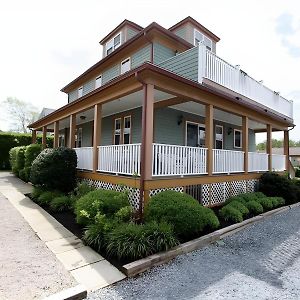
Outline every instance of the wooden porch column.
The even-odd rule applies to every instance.
[[[210,104],[205,106],[205,146],[208,150],[207,151],[207,172],[209,176],[211,176],[213,172],[213,105]]]
[[[44,126],[42,129],[42,148],[45,149],[46,147],[46,140],[47,130],[47,126]]]
[[[267,137],[266,146],[267,154],[269,154],[268,159],[268,170],[271,171],[272,171],[272,126],[269,124],[267,124]]]
[[[32,130],[32,144],[35,144],[36,142],[36,130]]]
[[[242,149],[244,152],[244,173],[247,174],[248,172],[248,154],[249,150],[248,131],[248,121],[249,121],[247,116],[243,116],[242,119]]]
[[[98,167],[98,150],[97,146],[99,146],[101,142],[101,133],[102,113],[102,105],[100,104],[96,104],[94,107],[94,122],[93,127],[94,125],[93,144],[93,171],[94,173],[97,171]]]
[[[290,160],[289,159],[289,132],[288,130],[284,130],[284,155],[286,155],[286,171],[289,171]]]
[[[75,148],[75,138],[76,122],[76,114],[72,114],[70,117],[70,124],[69,141],[69,148]]]
[[[54,137],[53,148],[58,148],[59,140],[59,121],[55,121],[57,122],[54,122]]]

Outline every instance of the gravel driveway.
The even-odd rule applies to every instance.
[[[300,299],[300,207],[297,207],[252,226],[227,238],[220,242],[197,251],[179,257],[167,265],[155,268],[139,277],[123,281],[109,288],[103,289],[89,295],[88,299],[226,299]]]
[[[57,292],[77,284],[76,282],[46,246],[35,234],[28,224],[19,213],[0,192],[0,299],[39,299]]]

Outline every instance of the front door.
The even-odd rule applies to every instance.
[[[191,122],[187,122],[186,125],[186,144],[187,146],[198,147],[205,147],[205,125],[200,124]]]

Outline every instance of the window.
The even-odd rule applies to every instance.
[[[59,147],[64,147],[65,145],[65,135],[63,134],[59,134],[59,142],[58,140]]]
[[[98,75],[100,76],[96,77],[95,82],[95,89],[99,88],[102,84],[102,75]]]
[[[82,129],[81,127],[77,129],[76,128],[75,137],[75,147],[79,148],[82,147]]]
[[[215,148],[218,149],[223,149],[223,126],[219,125],[216,125],[215,130]]]
[[[242,148],[242,131],[240,130],[234,129],[234,148]]]
[[[78,88],[78,98],[82,97],[83,93],[83,87],[79,87],[81,88]]]
[[[199,43],[203,43],[206,47],[207,49],[211,51],[212,49],[212,41],[208,38],[202,34],[202,33],[195,29],[194,30],[194,44],[196,47]]]
[[[205,147],[205,125],[200,124],[192,122],[187,121],[186,124],[186,144],[187,146],[198,147]]]
[[[126,144],[130,144],[131,127],[131,116],[126,116],[125,118],[124,116],[124,121],[123,138],[123,143]]]
[[[115,119],[114,132],[114,144],[117,145],[121,144],[121,118],[117,118],[119,119]]]
[[[121,45],[121,32],[119,33],[109,41],[106,44],[106,55],[109,55],[111,53]]]
[[[125,59],[125,60],[121,62],[121,74],[122,74],[130,70],[130,58],[129,58]]]

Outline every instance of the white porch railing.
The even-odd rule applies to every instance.
[[[251,172],[268,171],[268,154],[266,153],[249,152],[248,155],[248,171]]]
[[[285,164],[285,155],[273,154],[272,155],[272,170],[277,171],[284,171],[286,169]]]
[[[213,149],[213,173],[233,173],[244,172],[244,152],[242,151],[237,151],[218,149]]]
[[[140,175],[140,152],[141,144],[127,144],[125,145],[116,145],[102,146],[98,146],[98,171],[102,172],[106,172],[118,174],[131,175],[135,174]]]
[[[153,144],[153,170],[152,172],[153,176],[170,176],[175,175],[179,176],[183,175],[187,175],[206,174],[206,161],[207,149],[205,148],[182,146],[162,144]]]
[[[77,167],[78,169],[87,170],[92,170],[93,168],[93,147],[82,147],[78,148],[74,148],[75,151],[77,155]]]

